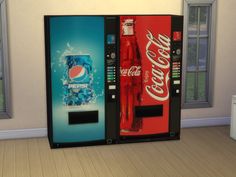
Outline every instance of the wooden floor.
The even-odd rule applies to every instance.
[[[137,177],[141,176],[146,177],[236,177],[236,142],[229,138],[229,127],[212,127],[210,128],[202,128],[182,129],[181,140],[131,144],[98,146],[89,147],[71,148],[51,150],[49,146],[46,138],[14,140],[8,140],[0,141],[0,177],[91,177]]]

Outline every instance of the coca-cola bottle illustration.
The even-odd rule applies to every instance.
[[[140,54],[137,42],[135,30],[135,17],[130,17],[125,18],[124,16],[121,20],[121,24],[120,47],[120,103],[121,109],[120,128],[122,132],[133,131],[139,131],[142,126],[142,118],[136,118],[134,112],[135,106],[140,106],[141,102],[140,96],[142,91],[141,74],[141,61]]]

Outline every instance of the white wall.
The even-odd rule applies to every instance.
[[[11,73],[13,104],[13,119],[0,120],[0,130],[46,127],[46,98],[44,42],[44,26],[43,15],[96,14],[182,14],[182,8],[183,4],[182,0],[129,0],[108,0],[104,1],[98,0],[42,0],[35,1],[29,0],[7,0],[8,20],[9,42],[9,52],[11,69]],[[225,1],[219,0],[218,6],[217,25],[216,63],[214,88],[214,107],[205,109],[183,110],[182,112],[183,118],[204,117],[218,117],[230,115],[230,99],[232,94],[236,94],[236,82],[234,82],[234,67],[236,64],[236,60],[234,57],[234,36],[236,23],[234,19],[234,8],[236,5],[236,1],[232,0]]]

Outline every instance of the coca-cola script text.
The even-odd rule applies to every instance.
[[[140,76],[141,74],[141,66],[131,66],[131,67],[127,69],[125,68],[120,68],[120,75],[123,76]]]
[[[148,30],[146,31],[148,32],[146,36],[148,40],[147,44],[146,45],[146,56],[151,63],[152,65],[151,73],[152,75],[151,81],[153,82],[149,85],[146,85],[145,89],[149,95],[150,96],[156,100],[160,101],[164,101],[168,99],[169,97],[169,89],[168,84],[169,78],[170,58],[170,53],[169,55],[170,49],[170,38],[167,36],[162,34],[158,34],[158,36],[153,36],[152,32]],[[166,75],[164,71],[168,71],[166,73]]]

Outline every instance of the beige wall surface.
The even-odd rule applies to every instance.
[[[44,26],[43,15],[60,15],[109,14],[182,14],[182,10],[183,4],[182,0],[126,0],[66,0],[41,0],[37,1],[27,0],[7,0],[8,24],[9,52],[11,71],[12,97],[13,109],[13,119],[0,120],[0,130],[34,128],[42,128],[46,127],[46,94],[45,71],[44,31]],[[234,8],[236,5],[236,1],[232,0],[225,1],[219,0],[218,4],[217,21],[216,59],[215,68],[214,97],[214,104],[212,108],[198,109],[190,109],[182,111],[182,118],[207,117],[221,117],[230,115],[230,102],[232,94],[236,94],[236,82],[234,82],[234,67],[236,63],[233,50],[235,49],[234,40],[234,36],[236,23],[234,19]]]
[[[236,6],[236,0],[226,0],[228,1],[221,0],[217,0],[216,30],[215,60],[213,94],[213,108],[193,109],[188,109],[182,110],[182,118],[195,118],[218,117],[231,117],[231,97],[236,94],[236,59],[235,55],[236,47],[235,41],[236,23],[235,18],[236,16],[234,11],[235,11],[234,7]]]

